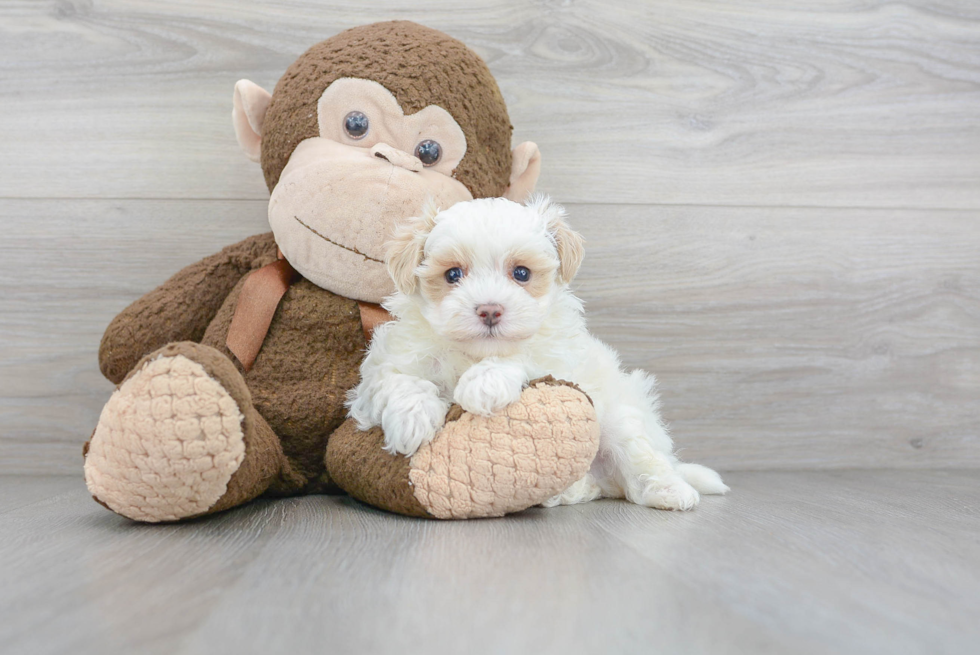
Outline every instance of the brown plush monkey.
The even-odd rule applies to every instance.
[[[245,79],[235,87],[233,121],[240,144],[252,159],[261,162],[270,193],[269,217],[273,232],[249,238],[186,268],[123,311],[106,330],[100,349],[100,369],[119,386],[108,402],[86,450],[85,477],[93,497],[113,511],[139,521],[173,521],[224,510],[264,494],[290,495],[343,490],[376,506],[410,515],[456,518],[500,515],[537,505],[585,474],[598,445],[598,428],[589,399],[571,385],[551,380],[535,381],[504,415],[481,419],[453,408],[441,433],[409,459],[383,452],[380,429],[361,434],[345,417],[345,393],[358,382],[358,369],[372,326],[387,316],[377,304],[393,289],[383,264],[383,244],[394,221],[417,214],[428,197],[443,208],[469,198],[503,195],[520,201],[533,189],[541,164],[535,144],[525,143],[510,152],[511,126],[500,91],[483,61],[461,43],[440,32],[407,22],[388,22],[348,30],[311,48],[289,67],[271,95]]]

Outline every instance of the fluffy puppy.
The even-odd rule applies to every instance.
[[[348,408],[361,429],[382,425],[388,452],[410,455],[436,435],[453,400],[471,413],[490,416],[518,399],[528,381],[548,374],[578,384],[592,399],[601,425],[600,449],[588,475],[545,505],[582,503],[599,497],[624,497],[635,503],[663,509],[686,510],[698,505],[700,493],[723,493],[728,490],[716,472],[700,465],[679,463],[659,412],[654,378],[643,371],[624,372],[617,353],[587,332],[582,303],[567,288],[583,259],[583,239],[567,225],[563,208],[538,195],[523,205],[503,199],[483,199],[458,203],[442,213],[431,207],[422,216],[397,227],[385,259],[397,291],[384,304],[397,320],[378,327],[361,368],[362,381],[349,395]]]

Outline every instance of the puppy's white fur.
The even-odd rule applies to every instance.
[[[396,228],[386,260],[397,290],[384,304],[397,320],[378,327],[361,368],[362,381],[349,395],[350,414],[363,430],[380,424],[385,432],[386,451],[411,455],[438,432],[452,400],[470,412],[488,416],[518,399],[527,380],[547,375],[576,383],[592,398],[601,427],[600,449],[588,475],[545,505],[571,504],[603,497],[624,497],[637,504],[684,511],[697,505],[700,493],[725,493],[728,489],[716,472],[703,466],[679,463],[673,453],[673,444],[659,414],[654,378],[643,371],[624,372],[617,353],[587,332],[582,304],[567,288],[583,258],[582,238],[568,227],[563,208],[538,195],[523,205],[502,199],[482,199],[457,204],[442,213],[430,206],[422,216]],[[498,305],[502,313],[497,324],[477,314],[479,306]],[[444,276],[451,268],[459,268],[463,278],[452,283]],[[518,280],[517,266],[530,270],[528,281]]]

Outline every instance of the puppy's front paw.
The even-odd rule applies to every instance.
[[[443,425],[448,408],[445,402],[440,399],[433,384],[431,389],[420,390],[405,394],[389,402],[382,414],[382,426],[384,433],[385,444],[384,449],[393,454],[398,453],[409,456],[413,455],[421,445],[429,442]]]
[[[660,480],[648,480],[638,486],[638,493],[627,492],[628,499],[635,503],[659,509],[684,511],[692,509],[697,506],[700,500],[700,495],[691,485],[678,476]]]
[[[492,360],[484,360],[469,368],[460,378],[454,392],[454,399],[465,411],[482,416],[489,416],[516,401],[520,398],[526,378],[522,369],[518,366],[501,364]]]

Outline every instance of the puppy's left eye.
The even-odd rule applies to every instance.
[[[530,279],[531,271],[527,268],[523,266],[518,266],[514,268],[512,274],[514,279],[519,282],[526,282]]]
[[[444,276],[446,280],[449,284],[455,284],[459,282],[463,277],[463,272],[461,268],[457,267],[454,267],[449,269],[445,272]]]

